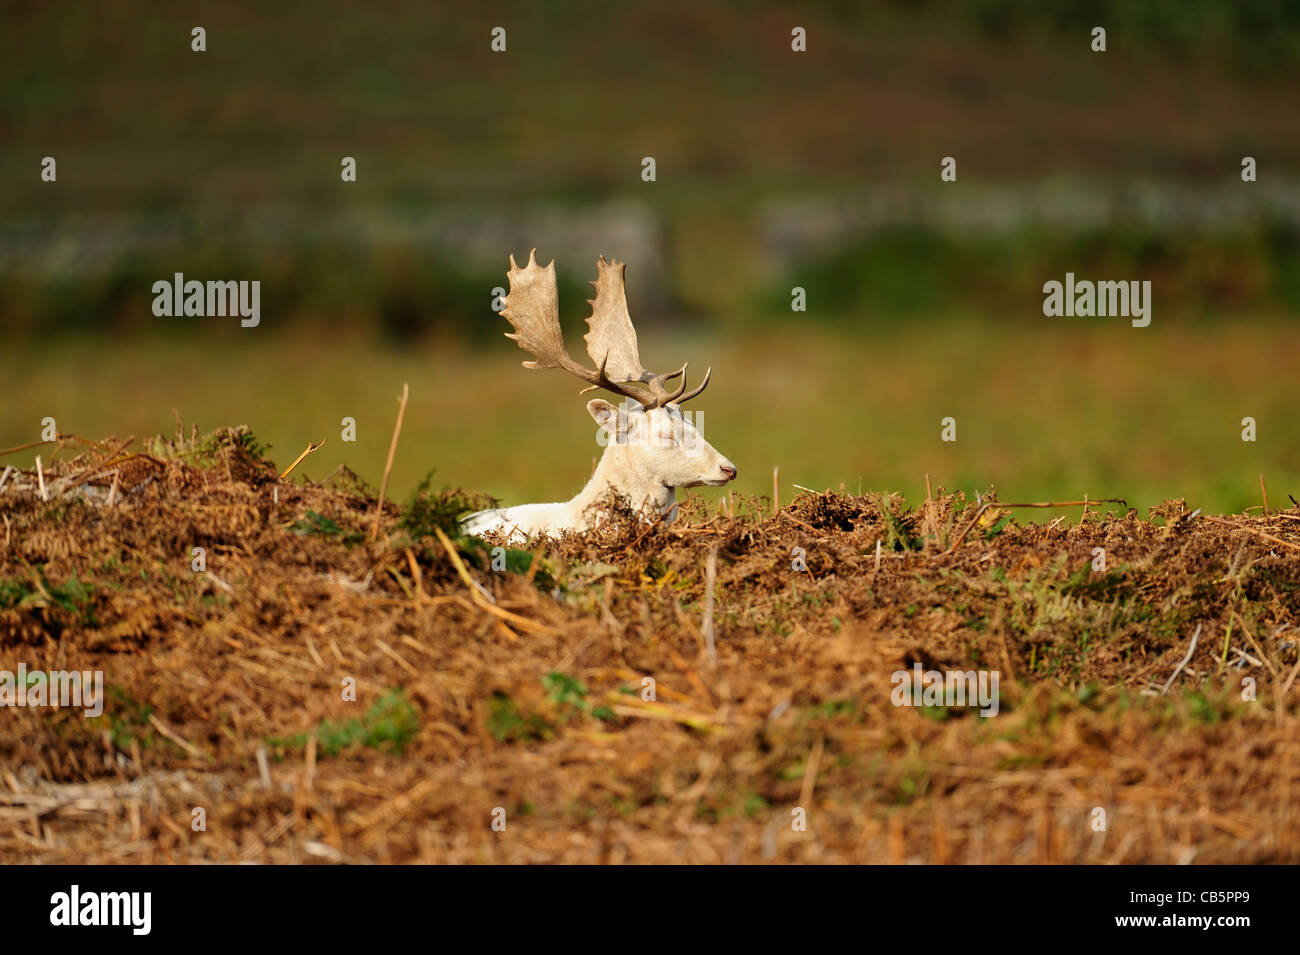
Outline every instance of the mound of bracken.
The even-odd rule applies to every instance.
[[[1300,510],[1209,518],[1174,500],[1141,517],[1117,502],[1034,508],[940,490],[913,508],[897,496],[802,492],[774,514],[769,500],[728,499],[717,513],[689,498],[672,526],[618,520],[599,531],[523,550],[459,536],[456,517],[485,502],[463,492],[422,490],[402,506],[385,502],[343,467],[321,485],[280,476],[244,428],[135,443],[63,439],[41,466],[7,468],[0,489],[0,675],[78,671],[103,674],[102,708],[15,704],[0,709],[0,862],[1300,862],[1297,616],[1300,611]],[[995,709],[897,698],[899,673],[997,673]]]

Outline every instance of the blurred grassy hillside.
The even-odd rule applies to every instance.
[[[451,5],[202,3],[181,7],[125,2],[0,5],[0,449],[36,439],[43,416],[78,434],[170,432],[173,407],[202,427],[249,423],[286,464],[310,441],[331,440],[300,472],[318,478],[343,462],[377,483],[402,380],[413,390],[393,486],[400,496],[433,467],[441,480],[515,499],[567,497],[586,477],[595,448],[582,405],[562,376],[526,373],[491,304],[509,252],[557,257],[563,319],[576,353],[597,253],[628,260],[629,294],[649,365],[715,366],[715,382],[702,400],[708,436],[740,464],[742,491],[767,492],[773,464],[798,484],[920,490],[927,472],[936,486],[998,487],[1006,499],[1126,495],[1134,505],[1180,494],[1212,510],[1256,503],[1258,473],[1300,497],[1294,320],[1300,308],[1300,7],[1278,2],[1029,3],[1024,0],[937,0],[922,4],[663,3],[615,8],[578,3]],[[1041,285],[1070,271],[1089,279],[1152,280],[1154,323],[1043,318]],[[262,325],[153,317],[151,285],[173,276],[262,281]],[[938,442],[939,418],[958,418],[958,443]],[[957,157],[958,182],[938,181],[942,156]],[[358,443],[340,442],[341,417],[358,419]],[[1092,26],[1108,28],[1108,52],[1090,52]],[[808,53],[790,52],[792,27],[807,28]],[[1258,160],[1259,182],[1240,181],[1242,156]],[[1243,416],[1259,421],[1258,443],[1239,440]],[[340,181],[341,157],[357,158],[358,181]],[[507,28],[507,52],[490,51],[492,27]],[[40,181],[43,156],[57,158],[58,181]],[[190,51],[192,27],[207,29],[207,52]],[[790,312],[793,287],[806,290],[807,312]],[[657,159],[657,181],[641,181],[644,156]]]

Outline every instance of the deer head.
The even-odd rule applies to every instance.
[[[675,371],[655,374],[645,369],[639,358],[637,337],[627,307],[624,283],[625,263],[598,258],[594,297],[585,342],[594,367],[589,368],[572,359],[565,347],[559,319],[554,260],[543,269],[536,262],[534,249],[523,269],[510,256],[509,287],[503,314],[515,331],[506,335],[535,357],[524,368],[561,368],[589,385],[583,392],[601,388],[627,400],[620,408],[601,398],[590,401],[587,408],[607,439],[606,458],[614,457],[610,482],[636,494],[643,488],[656,490],[705,485],[720,486],[737,477],[736,467],[703,439],[696,427],[682,414],[681,405],[703,393],[709,382],[711,367],[696,388],[687,392],[686,365]],[[674,389],[668,386],[674,379],[682,379]]]

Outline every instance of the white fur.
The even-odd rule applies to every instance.
[[[607,439],[607,447],[589,483],[569,502],[522,505],[477,512],[466,517],[461,526],[468,534],[501,533],[511,542],[521,542],[529,538],[587,529],[603,518],[599,505],[612,490],[625,498],[644,520],[656,520],[662,515],[665,524],[676,520],[675,491],[678,487],[721,486],[736,478],[735,466],[704,440],[675,404],[645,412],[634,404],[623,410],[602,399],[594,399],[586,406]]]

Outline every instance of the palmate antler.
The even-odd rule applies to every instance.
[[[624,263],[598,258],[595,300],[589,300],[593,313],[586,319],[591,329],[584,337],[595,369],[588,369],[572,359],[565,348],[558,313],[558,295],[553,261],[544,268],[537,265],[533,249],[526,267],[520,268],[511,254],[508,275],[510,290],[504,301],[503,313],[515,331],[506,335],[536,357],[522,364],[528,368],[562,368],[596,388],[601,388],[638,402],[647,410],[673,403],[680,404],[701,394],[708,385],[711,367],[698,387],[686,393],[685,366],[673,372],[652,375],[640,363],[636,333],[628,313],[624,285]],[[666,386],[669,381],[681,377],[681,385],[671,393]]]

